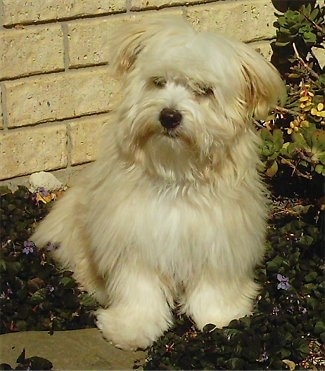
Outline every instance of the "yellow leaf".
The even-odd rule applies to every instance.
[[[318,112],[316,108],[312,108],[310,112],[311,114],[316,116]]]
[[[317,106],[317,110],[320,111],[322,111],[324,108],[324,104],[323,103],[319,103]]]
[[[289,367],[290,371],[294,371],[296,367],[296,364],[292,361],[286,359],[281,361],[284,363]]]

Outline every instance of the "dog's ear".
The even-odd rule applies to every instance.
[[[122,75],[132,69],[137,57],[141,51],[144,47],[146,40],[149,36],[148,31],[146,26],[140,22],[136,24],[132,22],[128,22],[123,24],[123,26],[117,28],[110,36],[110,65],[112,69],[115,74],[122,74]]]
[[[182,33],[194,32],[191,26],[182,18],[174,16],[164,16],[166,17],[157,16],[145,20],[140,18],[140,19],[129,20],[125,22],[113,31],[110,37],[110,64],[114,73],[122,75],[129,72],[134,66],[139,55],[149,42],[155,42],[155,38],[160,36],[158,43],[162,36],[166,39],[171,38]]]
[[[265,119],[270,111],[272,109],[278,104],[284,104],[286,97],[286,90],[285,85],[275,67],[261,56],[258,52],[243,44],[237,51],[240,55],[242,75],[243,77],[243,93],[246,104],[250,113],[257,119]]]

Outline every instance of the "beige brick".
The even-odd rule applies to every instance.
[[[139,10],[148,8],[153,9],[159,9],[159,8],[172,6],[179,5],[189,5],[193,3],[197,4],[202,3],[207,3],[215,0],[166,0],[132,0],[131,3],[131,10]]]
[[[116,82],[110,78],[106,70],[100,68],[92,71],[76,71],[71,73],[59,74],[53,74],[40,77],[6,82],[4,84],[5,89],[8,115],[8,127],[14,127],[81,116],[99,112],[105,112],[109,110],[111,106],[111,97],[116,87]]]
[[[0,32],[1,55],[0,62],[0,79],[3,79],[31,74],[62,70],[64,70],[63,36],[60,25],[51,26],[37,27],[33,29],[16,29]]]
[[[80,66],[106,64],[109,60],[109,47],[108,42],[111,31],[119,24],[123,22],[124,18],[118,17],[109,19],[105,18],[97,20],[97,19],[82,21],[70,22],[68,25],[69,53],[69,66],[73,68]]]
[[[75,17],[82,17],[92,15],[97,15],[125,11],[126,9],[126,0],[59,0],[3,0],[3,19],[4,25],[20,24],[24,24],[61,19],[67,19]]]
[[[52,125],[54,126],[40,127],[0,132],[0,179],[7,179],[32,173],[33,172],[43,170],[50,170],[67,167],[67,148],[66,144],[67,140],[66,131],[66,127],[62,125]]]
[[[71,164],[76,165],[95,160],[97,155],[98,146],[102,137],[102,131],[105,124],[109,124],[111,117],[108,113],[108,115],[100,115],[95,117],[80,119],[69,124],[70,128],[71,152]]]
[[[217,31],[246,42],[256,40],[273,37],[275,36],[275,31],[273,24],[275,19],[273,6],[271,1],[267,0],[251,0],[249,1],[243,1],[219,2],[212,4],[196,6],[187,8],[186,13],[187,17],[197,28],[202,30]]]

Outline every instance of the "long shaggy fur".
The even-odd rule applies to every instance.
[[[258,286],[253,279],[253,268],[262,260],[266,213],[265,188],[256,169],[259,162],[257,146],[259,141],[252,124],[253,117],[263,118],[284,95],[283,84],[276,70],[256,52],[242,43],[214,34],[197,32],[181,19],[165,19],[130,25],[116,34],[112,42],[113,58],[111,66],[122,82],[123,99],[117,111],[117,121],[107,126],[99,158],[82,173],[77,182],[55,206],[38,228],[32,238],[39,247],[51,242],[60,246],[55,252],[55,258],[74,272],[76,278],[86,290],[93,294],[102,306],[97,312],[97,323],[106,338],[123,348],[146,348],[172,324],[171,310],[176,306],[193,319],[200,330],[210,322],[221,328],[232,320],[252,313],[252,299],[257,295]],[[163,127],[160,114],[165,107],[181,114],[181,123],[173,128]]]

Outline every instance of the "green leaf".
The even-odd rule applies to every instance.
[[[276,145],[277,149],[280,149],[282,147],[283,143],[283,132],[281,130],[277,129],[275,131],[274,129],[273,136],[274,142]]]
[[[0,259],[0,272],[2,273],[6,271],[6,261],[4,259]]]
[[[98,305],[97,301],[96,300],[93,295],[85,294],[83,294],[80,299],[81,306],[82,305],[86,307],[93,307]]]
[[[243,359],[239,358],[232,358],[225,362],[226,366],[227,364],[228,369],[233,370],[239,370],[243,369],[244,364],[245,364]]]
[[[283,47],[287,46],[291,44],[291,43],[290,39],[289,41],[277,41],[276,40],[275,45],[279,47]]]
[[[314,241],[312,237],[307,235],[303,235],[299,240],[299,241],[302,245],[309,246],[314,242]]]
[[[30,364],[31,369],[36,370],[52,370],[53,366],[53,364],[48,360],[44,358],[36,356],[35,356],[27,359],[26,359]]]
[[[76,287],[76,283],[74,279],[71,277],[62,277],[59,282],[66,288],[69,289]]]
[[[317,40],[315,34],[311,32],[305,32],[303,35],[303,37],[306,43],[309,44],[315,44]]]
[[[316,272],[311,272],[305,276],[305,281],[308,283],[312,282],[318,277],[318,273]]]
[[[314,8],[310,14],[309,17],[311,20],[315,20],[320,15],[320,11],[319,8]]]
[[[280,256],[276,256],[275,258],[270,261],[266,263],[267,270],[271,272],[278,272],[283,262],[283,258]]]
[[[270,167],[268,167],[265,173],[268,177],[272,177],[276,174],[278,170],[278,166],[277,161],[274,161]]]
[[[325,332],[325,322],[321,320],[319,321],[317,321],[314,327],[314,331],[317,335],[321,333]]]
[[[46,296],[46,288],[42,288],[33,293],[31,297],[30,296],[30,301],[33,305],[42,303],[45,300]]]

